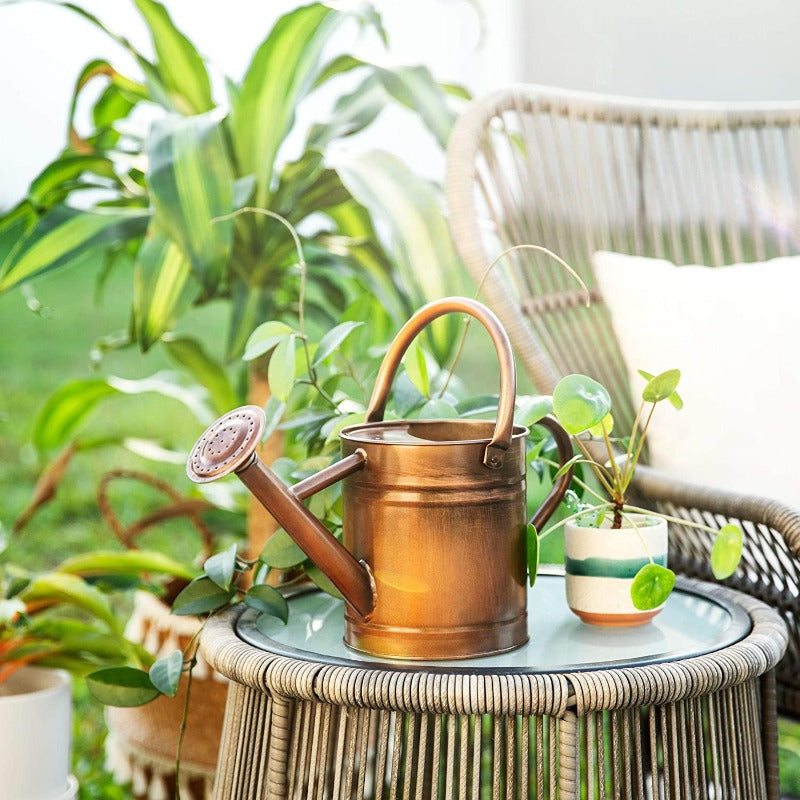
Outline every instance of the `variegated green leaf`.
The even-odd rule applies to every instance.
[[[0,281],[0,292],[5,291],[20,283],[48,270],[63,266],[84,257],[88,249],[127,240],[141,235],[147,226],[149,212],[142,209],[99,209],[92,211],[81,211],[65,206],[57,206],[42,218],[30,233],[20,249],[6,262]]]
[[[111,161],[103,155],[85,155],[69,153],[49,164],[34,180],[29,188],[29,198],[34,205],[39,207],[46,203],[48,196],[60,189],[65,182],[73,181],[88,172],[108,178],[116,179]]]
[[[102,378],[91,378],[71,381],[61,385],[56,391],[47,398],[36,419],[33,431],[33,441],[36,448],[41,452],[53,450],[63,446],[76,432],[98,403],[105,398],[118,392]]]
[[[213,359],[197,339],[186,336],[169,335],[163,338],[163,344],[170,356],[183,367],[203,386],[208,390],[216,412],[222,414],[239,405],[239,399],[227,375],[221,365]]]
[[[156,226],[151,225],[151,230],[139,249],[135,263],[133,293],[133,316],[137,339],[142,350],[146,351],[170,328],[177,314],[187,306],[189,301],[191,270],[189,260],[181,248]]]
[[[22,245],[26,236],[36,226],[36,214],[29,200],[24,200],[0,218],[0,275],[4,274],[6,267],[6,262],[13,258]]]
[[[255,174],[257,181],[256,206],[268,207],[272,184],[274,163],[281,144],[293,124],[297,104],[313,87],[320,68],[321,53],[344,16],[323,5],[316,3],[295,10],[281,17],[255,53],[244,77],[234,109],[233,130],[237,161],[242,174]]]
[[[382,223],[389,230],[390,240],[387,244],[394,257],[403,281],[413,292],[415,305],[448,295],[468,293],[465,274],[456,253],[442,212],[439,193],[431,183],[417,176],[399,158],[384,152],[373,151],[339,158],[334,165],[342,180],[358,202],[365,206],[377,223]],[[450,354],[457,339],[460,322],[458,315],[447,315],[434,322],[430,330],[434,355],[441,362]]]
[[[231,220],[213,221],[233,211],[233,174],[218,113],[209,113],[186,118],[172,116],[156,121],[153,126],[147,148],[150,164],[149,186],[158,221],[170,238],[181,246],[190,260],[192,270],[208,293],[213,293],[222,277],[229,254],[233,224]]]
[[[176,108],[183,106],[186,114],[206,112],[213,107],[213,103],[209,78],[203,61],[190,41],[176,28],[164,6],[153,0],[134,0],[136,6],[149,27],[158,61],[157,68],[164,84],[171,96]]]

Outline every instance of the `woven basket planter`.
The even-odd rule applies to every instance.
[[[186,680],[184,676],[176,698],[159,697],[145,706],[129,708],[108,708],[107,719],[110,732],[106,747],[108,765],[119,782],[131,782],[133,795],[138,800],[164,800],[175,796],[175,760],[185,700]],[[182,800],[203,800],[211,797],[227,694],[227,679],[210,668],[199,652],[193,675],[186,730],[183,743],[180,775]],[[186,646],[199,627],[197,619],[173,616],[162,602],[150,594],[140,592],[136,594],[134,611],[126,629],[126,635],[133,641],[140,643],[153,655],[162,656]]]

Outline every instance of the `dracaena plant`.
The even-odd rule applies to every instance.
[[[66,148],[32,183],[27,197],[0,219],[0,291],[6,291],[48,270],[83,262],[91,254],[102,266],[99,279],[118,264],[131,271],[131,321],[125,333],[102,343],[105,348],[135,342],[144,350],[163,340],[172,357],[192,369],[196,349],[167,336],[188,307],[223,298],[229,307],[225,356],[237,358],[256,323],[279,316],[298,302],[293,240],[284,225],[269,216],[239,213],[246,208],[268,209],[286,218],[302,233],[314,289],[306,300],[325,317],[341,309],[341,276],[355,270],[365,276],[386,306],[399,311],[408,300],[396,292],[396,273],[401,275],[412,305],[440,294],[456,260],[433,186],[388,153],[372,152],[330,158],[329,147],[366,129],[387,105],[395,104],[412,112],[444,148],[455,115],[447,98],[464,90],[438,84],[422,66],[388,68],[330,48],[343,40],[353,44],[353,20],[388,41],[379,16],[370,3],[311,3],[281,16],[258,47],[241,81],[225,77],[226,97],[214,96],[208,63],[155,0],[132,0],[151,36],[154,58],[149,58],[80,5],[51,0],[105,31],[136,62],[138,73],[127,74],[107,60],[92,59],[79,74],[72,99]],[[297,124],[299,106],[336,92],[332,111],[322,99],[310,108],[321,109],[308,129]],[[452,322],[437,327],[433,346],[446,353],[452,337]],[[101,90],[89,107],[89,125],[78,121],[90,87]],[[391,235],[386,247],[375,232],[376,217]],[[141,117],[153,120],[143,128]]]
[[[109,349],[138,345],[143,351],[158,345],[179,369],[136,381],[98,375],[66,381],[46,400],[34,426],[33,440],[38,451],[52,459],[30,511],[51,495],[74,453],[99,445],[120,444],[157,460],[181,460],[152,441],[143,441],[121,421],[117,438],[78,437],[94,407],[125,394],[153,391],[181,401],[205,424],[242,402],[245,391],[239,357],[252,330],[263,320],[296,316],[300,284],[293,235],[301,237],[307,261],[306,317],[318,330],[330,327],[357,296],[370,293],[399,321],[410,308],[458,289],[457,260],[440,207],[438,189],[391,154],[377,151],[356,153],[342,145],[368,127],[388,104],[406,109],[444,146],[455,114],[449,102],[464,91],[437,83],[425,66],[385,67],[341,51],[353,48],[359,25],[388,40],[380,18],[369,3],[309,3],[281,16],[256,50],[242,78],[213,81],[210,63],[174,24],[164,6],[154,0],[131,0],[150,33],[153,56],[148,56],[77,3],[50,2],[102,29],[135,63],[130,74],[106,59],[91,59],[77,77],[64,150],[32,183],[27,196],[0,219],[0,292],[11,290],[52,269],[66,269],[93,259],[98,268],[98,288],[112,268],[130,274],[130,318],[125,328],[100,340],[91,355],[97,363]],[[213,301],[226,307],[226,335],[198,335],[206,320],[195,309]],[[445,317],[433,326],[428,345],[440,361],[450,350],[457,321]],[[296,121],[311,116],[306,129]]]
[[[665,401],[679,411],[684,405],[677,391],[681,371],[672,369],[656,375],[639,370],[646,383],[641,394],[641,402],[630,432],[622,435],[615,431],[610,394],[599,382],[585,375],[575,374],[562,378],[554,389],[552,400],[554,414],[568,433],[572,434],[579,451],[568,465],[585,465],[595,475],[596,487],[574,478],[584,491],[584,497],[592,497],[592,503],[576,502],[573,494],[574,513],[542,532],[540,539],[565,523],[574,521],[580,526],[599,527],[607,517],[611,519],[610,535],[625,524],[637,530],[637,525],[631,515],[643,514],[705,531],[715,536],[711,553],[711,570],[718,580],[730,577],[738,567],[743,547],[742,531],[736,524],[727,524],[718,530],[701,523],[638,507],[628,502],[628,491],[645,444],[645,439],[656,407]],[[675,574],[666,567],[654,563],[648,552],[650,562],[637,573],[631,589],[631,598],[636,607],[643,610],[657,608],[667,599],[675,583]]]

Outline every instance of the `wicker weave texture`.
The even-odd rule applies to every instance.
[[[233,632],[237,611],[211,621],[202,640],[208,662],[232,680],[217,777],[216,798],[228,800],[271,798],[493,798],[753,798],[777,798],[774,681],[772,671],[787,646],[787,630],[776,613],[748,596],[734,595],[752,618],[753,630],[744,640],[717,652],[678,661],[646,666],[557,674],[450,673],[340,666],[276,655],[245,645]],[[711,590],[731,599],[729,589]]]

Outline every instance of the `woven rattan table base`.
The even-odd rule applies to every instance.
[[[774,680],[772,670],[787,646],[787,631],[776,613],[758,601],[723,588],[686,583],[711,595],[739,603],[751,617],[754,628],[743,640],[710,654],[661,664],[565,673],[458,673],[350,667],[272,654],[243,643],[234,632],[237,609],[210,621],[203,639],[204,656],[231,681],[215,794],[218,800],[261,800],[265,798],[385,798],[389,799],[456,798],[646,798],[768,800],[778,799]]]

